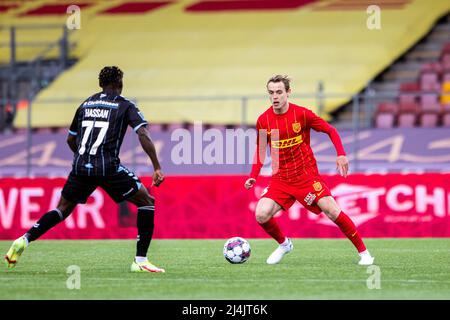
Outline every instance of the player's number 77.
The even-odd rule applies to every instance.
[[[100,128],[100,131],[97,137],[97,138],[92,146],[90,151],[89,154],[94,155],[97,153],[97,150],[99,146],[102,142],[105,136],[109,126],[109,122],[105,121],[97,121],[86,120],[82,121],[82,128],[86,127],[86,129],[83,136],[81,146],[79,150],[79,154],[82,155],[85,153],[86,149],[86,144],[89,137],[93,128]]]

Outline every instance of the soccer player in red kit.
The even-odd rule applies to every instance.
[[[285,237],[273,216],[281,209],[288,210],[297,199],[306,209],[316,214],[323,212],[333,221],[355,246],[360,256],[359,265],[372,265],[374,260],[367,249],[353,222],[340,208],[331,194],[329,189],[319,173],[316,162],[310,144],[310,129],[328,134],[337,152],[337,169],[342,176],[346,177],[348,172],[348,161],[340,138],[337,130],[321,118],[308,109],[288,102],[288,98],[291,92],[290,85],[290,79],[286,76],[277,75],[269,79],[267,87],[272,106],[259,116],[256,125],[258,133],[256,154],[251,173],[244,186],[247,190],[253,187],[263,165],[266,147],[269,143],[272,162],[272,177],[269,185],[264,191],[256,207],[256,220],[266,232],[278,242],[279,246],[267,259],[267,264],[275,264],[280,262],[284,255],[293,250],[293,245],[290,239]]]

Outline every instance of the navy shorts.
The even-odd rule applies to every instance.
[[[121,202],[133,196],[140,188],[142,184],[138,177],[136,177],[134,173],[121,165],[115,174],[106,176],[97,176],[75,175],[72,170],[62,190],[62,196],[66,199],[72,202],[82,204],[86,203],[89,196],[94,192],[97,187],[104,189],[113,200],[117,203]]]

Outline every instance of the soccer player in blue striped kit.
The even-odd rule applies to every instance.
[[[153,185],[157,187],[163,182],[164,178],[154,145],[146,128],[147,122],[135,104],[120,95],[123,87],[123,73],[117,66],[107,66],[102,69],[99,75],[99,82],[102,92],[96,93],[83,102],[77,110],[69,130],[67,142],[74,154],[72,169],[62,191],[61,197],[57,208],[45,214],[22,236],[14,241],[4,258],[9,268],[13,268],[17,263],[19,257],[27,246],[70,215],[78,203],[85,203],[91,193],[98,187],[103,188],[115,202],[129,201],[138,207],[137,220],[138,238],[136,248],[136,255],[131,267],[131,272],[166,272],[161,268],[157,267],[148,261],[147,254],[153,234],[154,222],[155,201],[146,188],[132,172],[120,164],[119,152],[128,124],[137,133],[141,146],[150,158],[154,169],[153,180]]]

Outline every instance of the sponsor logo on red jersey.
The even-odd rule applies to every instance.
[[[275,140],[271,141],[271,146],[274,148],[281,149],[291,147],[302,143],[303,141],[302,135],[300,135],[295,137],[281,140]]]

